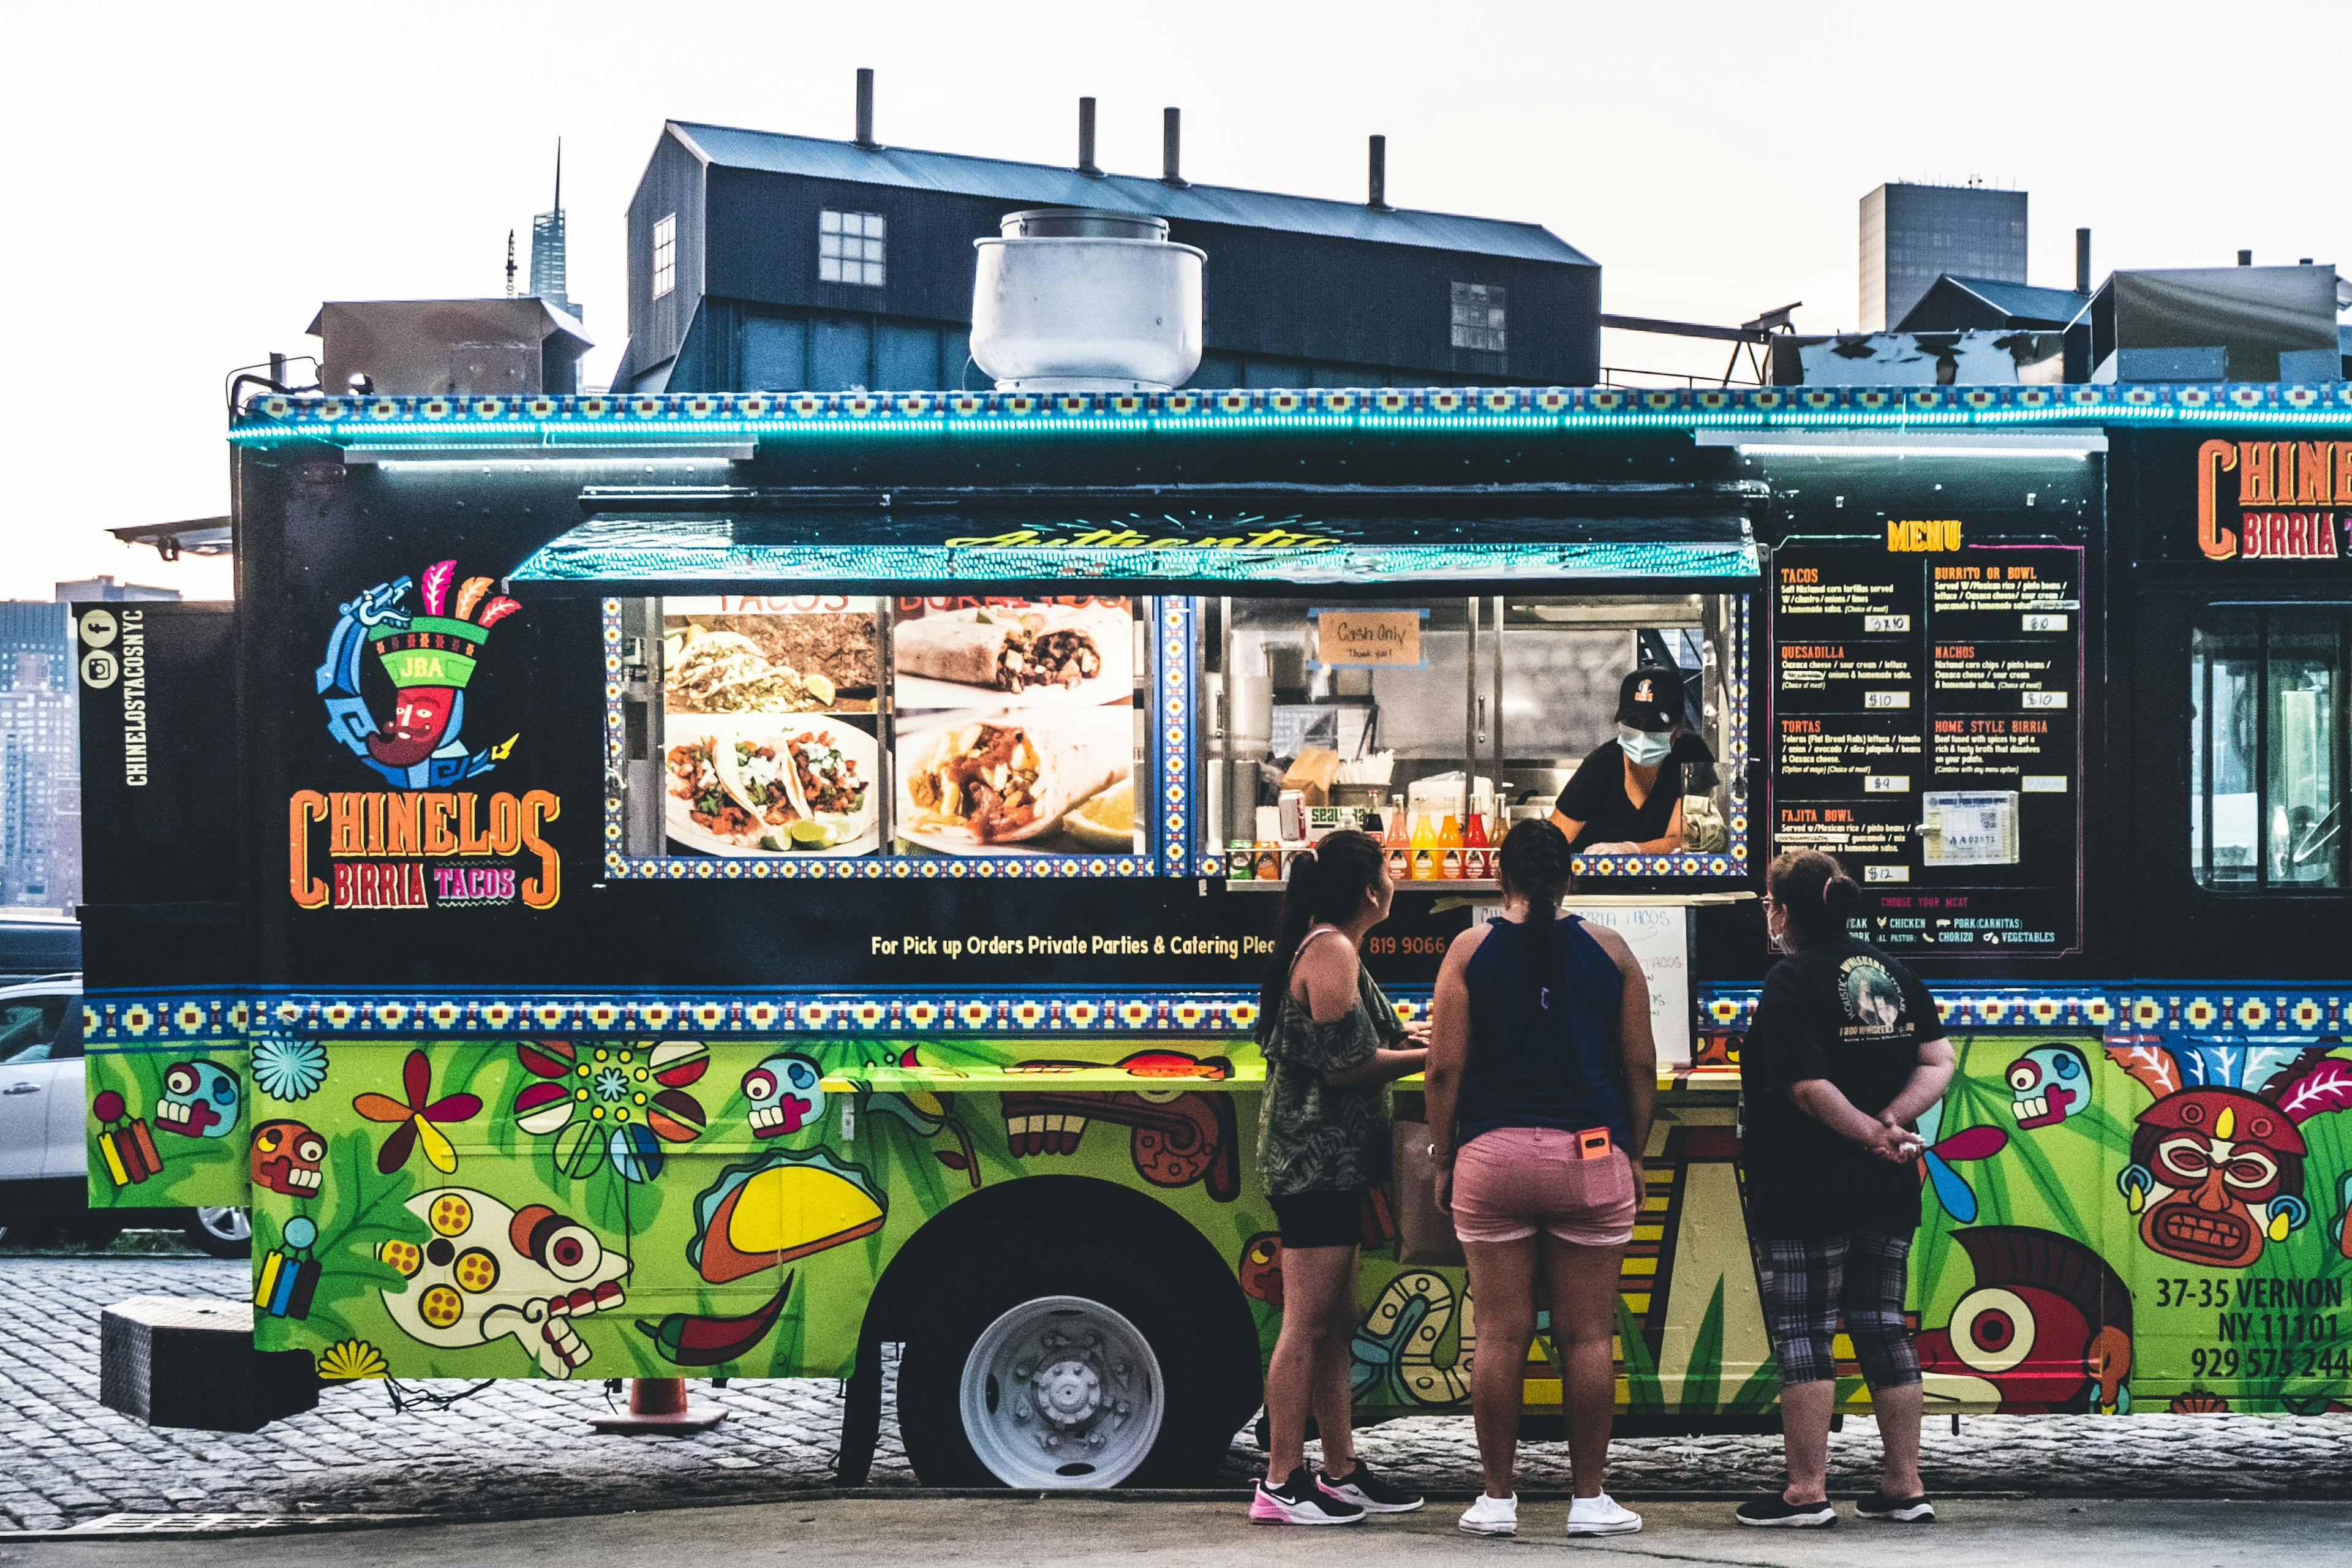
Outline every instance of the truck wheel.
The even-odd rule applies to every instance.
[[[946,1306],[907,1339],[897,1391],[902,1437],[918,1479],[926,1486],[1081,1489],[1136,1484],[1188,1485],[1207,1481],[1230,1443],[1231,1378],[1217,1376],[1213,1348],[1188,1331],[1190,1294],[1141,1262],[1111,1255],[966,1280],[959,1302]]]
[[[184,1237],[197,1249],[216,1258],[231,1258],[249,1257],[251,1249],[251,1227],[248,1211],[242,1207],[221,1207],[208,1206],[191,1209],[184,1226]]]

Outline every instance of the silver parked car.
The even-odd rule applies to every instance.
[[[59,974],[0,986],[0,1225],[8,1242],[44,1246],[68,1239],[101,1246],[125,1227],[164,1226],[182,1229],[194,1246],[216,1257],[240,1257],[250,1251],[250,1220],[243,1208],[91,1210],[87,1205],[86,1165],[89,1152],[79,974]]]

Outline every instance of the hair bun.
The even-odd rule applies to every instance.
[[[1855,906],[1861,899],[1862,889],[1850,877],[1836,875],[1827,879],[1822,886],[1822,898],[1824,908],[1833,915],[1842,915]]]

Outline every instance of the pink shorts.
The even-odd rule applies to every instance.
[[[1452,1212],[1456,1235],[1465,1242],[1506,1243],[1535,1237],[1538,1224],[1551,1236],[1570,1245],[1602,1247],[1630,1242],[1637,1205],[1631,1163],[1621,1149],[1595,1160],[1579,1156],[1574,1132],[1545,1128],[1499,1128],[1480,1134],[1458,1150],[1454,1169]]]

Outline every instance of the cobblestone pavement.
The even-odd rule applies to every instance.
[[[139,1294],[236,1297],[246,1289],[247,1266],[200,1258],[0,1258],[0,1526],[52,1530],[117,1512],[394,1513],[459,1518],[608,1512],[696,1503],[746,1502],[829,1487],[841,1408],[838,1384],[820,1380],[740,1381],[710,1395],[730,1414],[714,1432],[685,1441],[591,1436],[583,1422],[607,1409],[601,1384],[510,1381],[445,1410],[393,1411],[380,1383],[328,1387],[317,1410],[248,1436],[145,1428],[98,1404],[98,1321],[104,1306]],[[2067,1496],[2352,1497],[2352,1418],[2144,1415],[2133,1417],[1987,1417],[1930,1426],[1925,1445],[1930,1485],[1942,1491],[2016,1491]],[[1778,1440],[1762,1436],[1626,1439],[1614,1446],[1611,1489],[1622,1497],[1747,1492],[1778,1475]],[[1475,1446],[1466,1417],[1429,1417],[1392,1423],[1362,1435],[1365,1458],[1435,1493],[1466,1495],[1478,1484]],[[1870,1422],[1854,1421],[1832,1442],[1833,1488],[1867,1490],[1878,1447]],[[1522,1486],[1533,1494],[1567,1484],[1565,1445],[1535,1443],[1522,1449]],[[913,1486],[887,1406],[874,1483]],[[1226,1479],[1238,1488],[1257,1467],[1258,1452],[1245,1432],[1227,1460]],[[425,1391],[449,1394],[462,1385],[429,1383]]]

